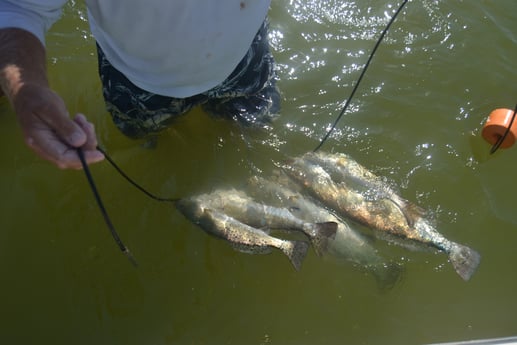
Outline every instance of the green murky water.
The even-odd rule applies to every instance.
[[[14,116],[5,100],[0,100],[1,171],[0,246],[1,301],[0,306],[0,344],[283,344],[414,344],[517,335],[517,218],[516,205],[517,147],[488,156],[489,145],[480,138],[479,131],[491,109],[516,106],[517,32],[514,19],[517,3],[513,0],[481,1],[411,1],[384,40],[350,108],[323,149],[349,153],[367,167],[398,185],[403,196],[432,211],[440,231],[447,237],[475,248],[482,254],[482,263],[470,282],[461,281],[442,254],[414,252],[377,242],[382,253],[402,264],[405,272],[402,280],[389,291],[380,292],[372,276],[348,264],[323,260],[310,253],[301,271],[296,273],[280,252],[265,256],[243,255],[189,223],[170,205],[153,201],[129,185],[105,162],[91,168],[114,225],[141,265],[136,270],[118,250],[108,231],[81,171],[61,171],[38,159],[25,147]],[[84,112],[96,125],[100,141],[124,170],[152,192],[165,196],[185,196],[231,183],[237,185],[252,174],[268,174],[277,160],[313,149],[338,114],[374,44],[398,4],[376,1],[275,1],[270,11],[272,43],[279,68],[283,98],[282,116],[269,133],[245,131],[232,123],[214,120],[196,109],[161,136],[156,150],[145,150],[116,131],[105,111],[97,76],[94,42],[90,36],[82,2],[68,4],[63,18],[48,35],[50,80],[54,88],[63,95],[71,113]]]

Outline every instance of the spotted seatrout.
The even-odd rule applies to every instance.
[[[186,218],[198,225],[207,232],[230,243],[235,249],[243,252],[255,254],[263,254],[270,253],[272,248],[276,248],[282,251],[290,260],[296,270],[300,269],[308,250],[308,243],[301,241],[293,241],[276,238],[259,229],[254,228],[235,219],[218,210],[211,208],[200,200],[193,197],[178,200],[175,206],[184,214]]]
[[[328,153],[320,151],[316,152],[309,152],[303,155],[303,159],[313,164],[320,166],[329,173],[334,181],[344,185],[350,189],[356,190],[368,200],[374,200],[387,199],[396,204],[404,215],[410,226],[420,218],[426,215],[425,210],[418,206],[401,197],[387,181],[381,177],[374,174],[348,155],[343,153]]]
[[[382,198],[374,200],[369,199],[359,192],[348,187],[346,183],[339,183],[333,180],[331,175],[322,166],[303,158],[295,158],[283,165],[283,170],[295,181],[305,188],[309,193],[342,216],[349,218],[374,230],[379,234],[388,236],[400,244],[417,244],[435,248],[446,253],[456,272],[465,280],[469,280],[479,265],[480,255],[471,248],[448,240],[435,229],[426,218],[415,216],[412,222],[408,222],[405,212],[400,211],[402,206],[388,198]]]
[[[329,241],[335,237],[338,225],[335,221],[325,221],[319,222],[307,221],[295,216],[290,210],[284,207],[277,207],[256,201],[245,193],[239,190],[232,188],[227,189],[218,189],[208,194],[198,195],[198,200],[212,208],[220,211],[248,225],[265,231],[274,230],[290,230],[303,232],[310,240],[317,254],[321,255],[327,251]]]
[[[339,260],[348,261],[356,265],[362,270],[368,271],[374,276],[379,287],[383,290],[390,288],[400,279],[402,272],[402,267],[383,258],[371,244],[371,240],[353,229],[348,222],[337,216],[302,193],[298,185],[294,184],[288,177],[280,173],[266,179],[258,176],[251,177],[248,181],[248,187],[250,195],[273,205],[290,209],[292,213],[304,219],[319,222],[334,222],[338,224],[336,236],[328,242],[326,256]]]

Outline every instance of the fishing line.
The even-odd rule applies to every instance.
[[[490,151],[490,154],[492,154],[496,152],[504,141],[508,135],[512,127],[514,120],[516,116],[517,110],[517,104],[516,107],[514,109],[512,117],[509,124],[506,129],[503,135],[499,137],[498,141],[493,145]]]
[[[141,186],[127,175],[124,172],[113,160],[106,152],[105,150],[98,146],[95,148],[102,153],[105,157],[108,162],[115,168],[115,170],[131,184],[136,188],[151,198],[158,201],[165,202],[169,202],[174,203],[180,199],[181,198],[165,198],[157,196],[151,193]]]
[[[122,252],[126,255],[132,264],[136,267],[139,265],[129,250],[124,244],[120,238],[113,225],[105,208],[98,192],[89,168],[85,160],[83,151],[78,147],[77,152],[87,179],[103,217],[112,235],[112,236]],[[174,203],[180,199],[178,198],[165,198],[154,195],[141,186],[127,175],[113,160],[107,153],[105,150],[98,146],[95,148],[104,155],[106,159],[120,175],[126,179],[129,183],[152,199],[162,202],[169,202]]]
[[[390,27],[396,18],[408,1],[409,0],[404,0],[401,4],[398,9],[392,17],[385,28],[382,32],[373,49],[369,56],[368,60],[364,66],[360,75],[350,95],[340,113],[329,130],[317,146],[313,151],[314,152],[318,151],[327,140],[336,127],[338,123],[342,117],[345,113],[363,78],[369,66],[371,61],[377,50],[380,44]]]
[[[138,264],[133,256],[129,250],[124,244],[120,238],[113,225],[109,217],[101,199],[88,166],[85,160],[83,152],[81,148],[77,148],[77,152],[89,184],[91,188],[97,203],[100,209],[104,219],[112,235],[112,236],[122,252],[126,255],[130,262],[137,268]]]

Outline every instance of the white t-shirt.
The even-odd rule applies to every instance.
[[[174,97],[186,97],[201,93],[219,84],[227,78],[247,52],[254,37],[266,17],[271,0],[89,0],[85,0],[88,10],[91,31],[110,62],[133,83],[143,89],[157,94]],[[0,28],[11,27],[23,28],[33,33],[43,42],[45,33],[60,16],[62,7],[67,0],[0,0]]]

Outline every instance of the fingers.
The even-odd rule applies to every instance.
[[[73,121],[80,127],[86,136],[86,141],[81,146],[82,148],[87,149],[95,149],[97,146],[97,139],[95,133],[94,125],[92,123],[88,122],[86,118],[83,114],[79,113],[80,114],[77,114]]]
[[[32,150],[42,158],[53,163],[58,167],[62,169],[72,168],[73,169],[80,169],[82,166],[77,154],[76,149],[65,144],[55,136],[52,132],[48,133],[45,131],[37,131],[32,135],[26,137],[26,143]]]
[[[61,169],[82,169],[82,164],[77,154],[77,148],[80,147],[83,151],[86,162],[89,164],[104,160],[103,154],[96,149],[97,143],[93,124],[89,123],[83,115],[79,115],[73,120],[67,118],[60,122],[68,122],[70,123],[66,125],[60,123],[59,125],[62,131],[71,131],[71,136],[76,138],[76,146],[71,145],[69,141],[61,139],[57,131],[52,126],[57,122],[40,121],[40,117],[33,118],[29,125],[24,127],[25,139],[28,146],[42,158],[47,160],[53,163]],[[67,127],[69,129],[62,129]]]
[[[74,120],[82,129],[86,135],[86,141],[82,147],[86,162],[89,164],[101,161],[104,159],[104,155],[96,149],[98,144],[95,132],[94,125],[87,121],[86,117],[82,114],[77,114]]]
[[[89,164],[96,163],[101,161],[105,158],[103,154],[97,150],[96,149],[94,150],[83,150],[84,155],[86,163]]]
[[[61,169],[81,169],[83,168],[77,152],[77,148],[72,147],[65,143],[55,136],[54,131],[40,130],[34,132],[32,136],[26,137],[26,143],[32,150],[42,158],[51,162]],[[85,159],[88,164],[102,161],[104,158],[103,154],[98,151],[94,148],[92,149],[84,147],[82,148]]]
[[[81,169],[82,165],[77,153],[77,148],[82,148],[87,164],[94,163],[104,159],[103,154],[96,150],[97,142],[94,127],[82,114],[70,119],[64,102],[59,95],[48,88],[31,85],[20,89],[13,103],[28,146],[41,157],[53,163],[61,168]]]

